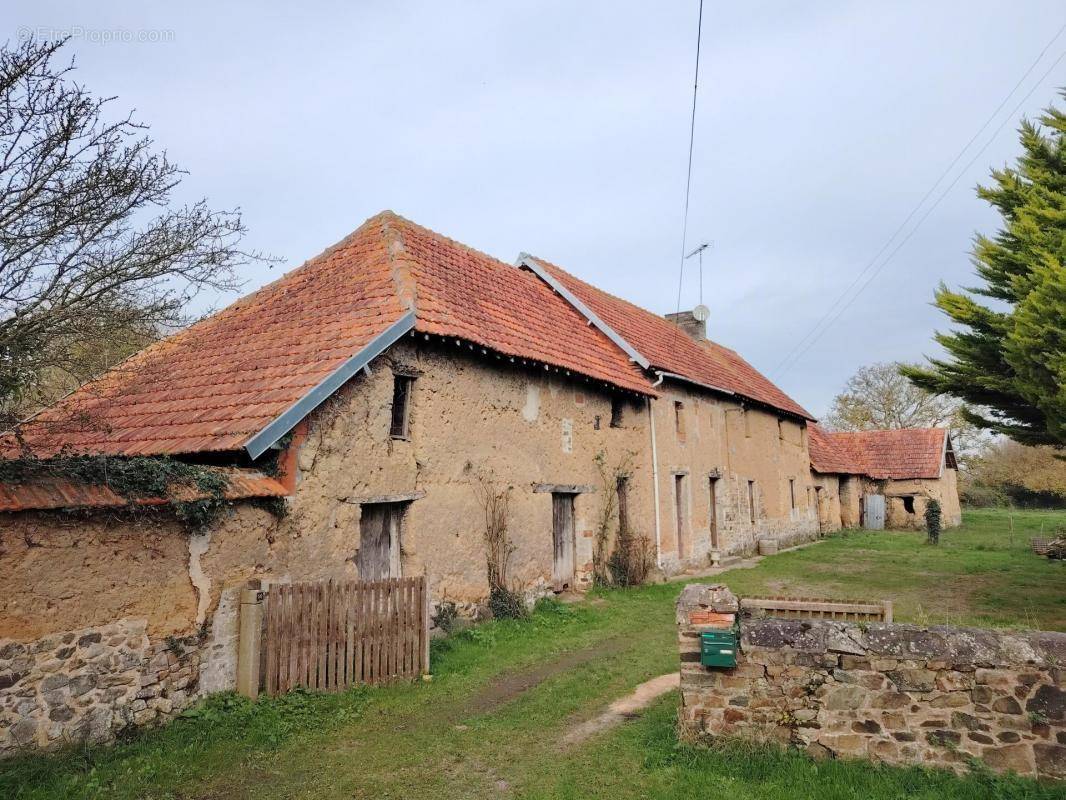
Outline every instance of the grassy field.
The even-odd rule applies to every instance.
[[[253,704],[232,696],[215,697],[187,718],[113,747],[76,750],[52,757],[33,757],[0,765],[0,797],[16,800],[64,798],[380,798],[657,798],[724,797],[746,800],[861,798],[1064,798],[1066,790],[1017,778],[880,767],[861,762],[813,762],[796,753],[734,745],[706,751],[677,745],[674,733],[675,694],[669,694],[638,719],[571,747],[560,744],[563,734],[648,678],[677,668],[672,609],[678,583],[602,593],[576,604],[543,603],[530,622],[491,622],[434,644],[433,681],[329,696],[300,694]],[[723,578],[739,587],[774,586],[785,580],[811,594],[821,586],[857,596],[879,595],[884,584],[878,570],[868,568],[882,551],[893,574],[905,577],[923,610],[936,605],[943,575],[972,576],[980,585],[1029,594],[1011,607],[1024,612],[1017,619],[976,592],[955,613],[964,620],[987,619],[1003,624],[1062,619],[1063,570],[1033,556],[1024,562],[1021,547],[996,549],[993,518],[978,514],[964,532],[947,534],[939,549],[922,545],[911,535],[881,534],[883,543],[858,534],[764,560],[756,569],[728,572]],[[840,559],[837,577],[811,569]],[[1040,594],[1033,594],[1024,566],[1040,576]],[[1051,610],[1036,605],[1057,593]],[[853,582],[858,563],[867,580]],[[896,586],[891,594],[904,606]]]
[[[1066,564],[1035,556],[1029,547],[1031,537],[1051,534],[1057,527],[1066,528],[1066,512],[1013,512],[1014,535],[1010,534],[1010,514],[1000,509],[966,512],[964,527],[943,531],[938,547],[927,545],[925,533],[847,531],[833,536],[817,546],[791,551],[761,562],[755,569],[730,571],[721,577],[739,595],[781,595],[894,601],[896,621],[993,627],[1010,626],[1066,631]]]

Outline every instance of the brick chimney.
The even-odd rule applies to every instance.
[[[706,340],[706,325],[705,321],[700,321],[695,318],[692,311],[682,311],[684,312],[666,314],[665,317],[668,321],[678,324],[681,329],[697,342],[701,342]]]

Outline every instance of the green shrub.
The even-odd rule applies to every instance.
[[[928,501],[924,514],[928,535],[929,542],[934,545],[938,544],[942,525],[941,514],[941,507],[939,501],[933,499]]]
[[[432,617],[432,623],[446,634],[452,634],[459,617],[456,605],[453,601],[445,600],[438,604],[437,611]]]
[[[529,610],[521,593],[513,589],[499,585],[491,586],[489,598],[489,607],[494,619],[527,619],[529,615]]]

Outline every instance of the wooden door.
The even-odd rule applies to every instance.
[[[868,494],[863,497],[864,505],[863,525],[866,529],[873,530],[883,530],[885,526],[885,499],[884,495]]]
[[[687,544],[685,534],[685,519],[686,515],[685,502],[685,488],[684,475],[675,475],[675,501],[676,523],[676,540],[678,559],[686,557]]]
[[[357,559],[360,581],[377,581],[399,576],[399,532],[403,509],[400,503],[374,503],[363,505],[360,522],[360,546]]]
[[[574,585],[575,569],[575,530],[574,495],[567,493],[553,493],[553,582],[555,591],[561,591]]]
[[[717,519],[717,487],[718,479],[713,477],[709,479],[709,525],[712,549],[719,550],[719,541]]]

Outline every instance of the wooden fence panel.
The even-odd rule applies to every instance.
[[[740,601],[741,609],[776,617],[838,619],[842,621],[876,621],[889,623],[893,622],[893,603],[889,600],[865,603],[861,602],[827,600],[823,599],[774,597],[770,598],[745,598]]]
[[[338,581],[273,585],[268,591],[264,616],[261,683],[267,694],[274,695],[299,687],[323,691],[339,691],[358,683],[373,684],[418,676],[428,672],[428,592],[424,576],[368,582]]]

